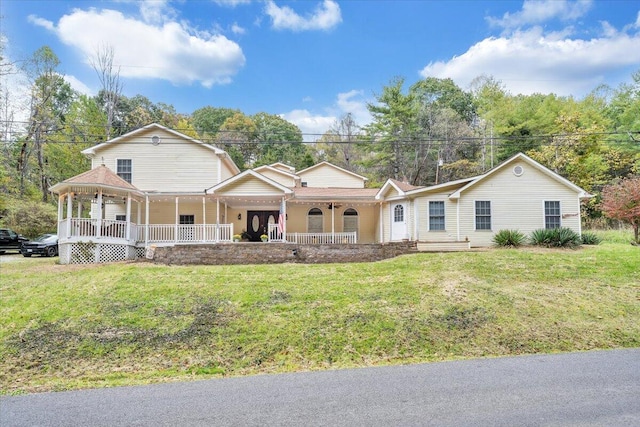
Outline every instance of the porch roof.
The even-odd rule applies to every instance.
[[[306,187],[293,188],[294,194],[294,198],[290,200],[295,203],[296,200],[305,201],[321,201],[323,202],[335,200],[361,202],[369,202],[374,203],[376,202],[375,197],[378,191],[376,188],[328,188]]]
[[[102,165],[95,168],[65,180],[50,187],[50,191],[59,194],[66,192],[94,193],[99,189],[119,195],[124,195],[129,194],[142,197],[144,193],[105,166]]]

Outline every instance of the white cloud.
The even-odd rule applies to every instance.
[[[50,21],[43,18],[38,17],[35,15],[29,15],[28,18],[28,22],[29,22],[35,25],[40,26],[50,31],[54,31],[55,27],[54,23]]]
[[[64,75],[63,77],[66,82],[70,85],[72,89],[84,95],[92,96],[96,93],[93,91],[81,81],[74,76],[70,75]]]
[[[221,35],[202,32],[195,33],[183,23],[168,21],[160,25],[151,24],[123,15],[120,11],[108,10],[99,11],[92,9],[87,11],[76,9],[69,14],[62,17],[56,26],[48,26],[47,22],[34,16],[31,22],[54,31],[63,43],[77,48],[85,57],[87,63],[95,56],[97,47],[104,44],[114,48],[114,64],[120,67],[120,75],[124,78],[151,78],[164,79],[176,84],[190,84],[197,81],[206,88],[216,84],[230,83],[231,79],[245,63],[245,57],[239,45]],[[158,18],[148,11],[147,18],[152,20]],[[164,2],[157,7],[164,7]]]
[[[563,0],[525,0],[523,4],[522,10],[512,14],[508,12],[504,14],[502,18],[488,17],[487,21],[492,25],[508,29],[517,28],[528,25],[536,25],[555,18],[565,21],[575,20],[585,15],[593,5],[593,0],[579,0],[575,1]]]
[[[370,123],[372,119],[371,115],[367,107],[367,100],[365,100],[363,91],[359,90],[352,90],[345,93],[339,93],[336,105],[338,108],[341,116],[348,113],[351,113],[355,121],[358,126],[363,126]]]
[[[251,3],[252,0],[214,0],[215,3],[221,6],[231,7],[235,7],[242,4],[247,4]]]
[[[513,93],[530,94],[536,92],[563,95],[581,95],[604,81],[604,74],[626,67],[640,65],[640,34],[631,35],[623,33],[607,31],[614,36],[587,40],[566,38],[559,38],[555,35],[545,35],[539,27],[524,31],[517,31],[510,37],[488,38],[475,44],[466,52],[447,61],[432,62],[419,73],[424,77],[451,78],[462,87],[466,87],[476,77],[483,74],[492,76],[499,80]]]
[[[232,34],[233,33],[238,35],[242,35],[246,33],[246,30],[242,27],[240,26],[236,23],[234,23],[231,27]]]
[[[336,120],[336,117],[331,115],[314,115],[306,109],[297,109],[280,115],[282,118],[296,125],[302,131],[305,142],[311,142],[319,139],[322,134],[329,130]]]
[[[276,29],[283,29],[295,31],[316,30],[328,30],[336,26],[342,22],[341,11],[339,6],[334,0],[324,0],[322,4],[317,6],[313,14],[303,17],[297,14],[294,10],[287,6],[280,7],[276,5],[274,1],[269,0],[264,12],[272,18],[272,26]]]
[[[140,3],[140,12],[145,22],[152,24],[160,24],[174,19],[177,15],[174,9],[170,7],[167,0],[142,0]]]
[[[326,109],[325,114],[314,114],[306,109],[297,109],[287,113],[281,114],[283,118],[298,126],[304,135],[305,141],[310,142],[317,140],[325,133],[332,128],[341,117],[350,112],[358,126],[363,126],[371,122],[371,116],[367,109],[367,102],[363,97],[363,92],[358,90],[350,90],[352,91],[338,94],[335,104]]]

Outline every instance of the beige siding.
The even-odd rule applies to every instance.
[[[455,241],[457,238],[457,215],[456,208],[457,204],[455,200],[450,200],[447,193],[437,193],[417,198],[414,202],[417,207],[418,217],[417,224],[418,230],[414,237],[421,241]],[[445,231],[431,231],[429,228],[429,201],[443,201],[445,209]]]
[[[272,180],[284,186],[291,187],[295,187],[295,181],[293,177],[284,175],[271,170],[266,169],[259,173]]]
[[[460,227],[461,239],[469,238],[473,246],[490,246],[493,235],[497,232],[504,229],[516,229],[528,235],[534,230],[544,228],[544,201],[560,201],[561,215],[573,215],[561,219],[561,225],[580,232],[580,220],[579,216],[580,204],[577,193],[524,162],[517,162],[512,164],[462,193],[460,201]],[[475,231],[475,201],[491,201],[491,231]],[[513,174],[513,168],[519,164],[525,171],[519,178]]]
[[[154,190],[167,192],[176,191],[201,191],[218,183],[220,178],[231,174],[227,167],[222,163],[214,151],[191,141],[181,139],[174,135],[158,129],[153,129],[130,140],[113,143],[98,151],[92,161],[92,168],[104,163],[110,169],[117,173],[117,159],[132,159],[132,184],[143,191],[150,191]],[[156,146],[152,145],[150,139],[154,135],[160,136],[161,142]]]
[[[358,177],[330,166],[328,165],[321,165],[317,167],[299,174],[302,182],[306,182],[308,187],[314,187],[325,188],[329,187],[340,188],[364,188],[364,180]]]
[[[250,175],[248,175],[243,178],[224,187],[224,191],[217,193],[222,195],[226,194],[243,195],[281,195],[282,191],[275,188],[271,185]]]

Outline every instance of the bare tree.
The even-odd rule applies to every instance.
[[[112,46],[102,45],[96,49],[96,56],[90,62],[97,74],[102,87],[103,101],[106,114],[105,135],[108,141],[111,137],[111,133],[118,105],[122,92],[123,86],[120,80],[120,67],[114,67],[114,50]]]

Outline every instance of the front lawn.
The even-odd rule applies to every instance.
[[[0,263],[0,393],[6,394],[183,380],[199,378],[421,362],[453,359],[640,346],[640,248],[624,243],[607,243],[575,250],[534,249],[495,249],[474,252],[410,255],[376,263],[315,265],[163,266],[146,263],[124,263],[96,266],[62,266],[47,258]]]

